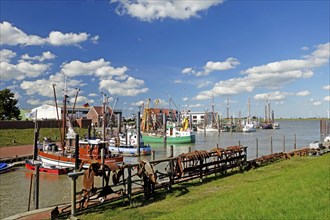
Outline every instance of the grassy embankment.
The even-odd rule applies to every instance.
[[[92,214],[86,214],[78,216],[79,219],[167,219],[285,219],[329,219],[330,215],[330,153],[319,157],[298,157],[283,161],[243,173],[221,178],[209,177],[203,184],[196,180],[187,183],[175,186],[172,193],[157,192],[155,197],[148,201],[135,197],[133,207],[123,206],[122,203],[116,205],[108,205],[94,209]]]
[[[9,146],[29,145],[33,145],[34,141],[34,129],[0,129],[0,147]],[[42,141],[44,137],[49,137],[53,140],[60,141],[60,132],[58,128],[42,128],[41,130],[40,128],[39,140]],[[77,128],[75,128],[75,132],[79,133],[80,137],[83,137],[84,134],[87,133],[87,129]]]

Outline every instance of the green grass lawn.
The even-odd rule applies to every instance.
[[[146,201],[140,198],[134,198],[132,207],[120,203],[116,205],[104,205],[93,210],[93,213],[78,216],[79,219],[116,219],[120,220],[125,219],[173,219],[177,220],[182,219],[307,219],[330,219],[330,153],[319,157],[298,157],[276,163],[243,173],[233,175],[222,178],[209,177],[202,184],[197,180],[175,186],[171,193],[163,191],[157,191],[156,196],[150,200]]]
[[[32,145],[33,145],[34,141],[34,129],[0,129],[0,147],[7,146]],[[58,128],[42,128],[41,130],[40,128],[39,140],[42,141],[44,137],[49,137],[53,140],[60,141],[60,132]],[[84,134],[87,133],[87,129],[79,128],[75,128],[75,132],[79,133],[80,137],[83,137]]]

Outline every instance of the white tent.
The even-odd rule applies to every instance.
[[[56,107],[54,106],[45,104],[45,105],[40,106],[36,108],[32,109],[28,117],[28,118],[35,119],[35,118],[37,114],[37,120],[55,119],[57,119],[57,114]],[[61,121],[61,108],[58,107],[58,112],[59,118]]]

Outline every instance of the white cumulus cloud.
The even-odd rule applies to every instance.
[[[181,71],[183,74],[199,76],[206,76],[215,71],[223,71],[235,68],[236,66],[240,64],[238,60],[235,58],[229,57],[231,58],[228,58],[224,61],[223,62],[217,61],[218,62],[208,61],[204,66],[202,71],[199,71],[194,68],[190,67],[185,68]]]
[[[148,88],[139,88],[144,85],[144,81],[142,80],[136,79],[132,77],[128,77],[126,81],[117,81],[110,79],[105,79],[100,81],[99,89],[101,90],[103,89],[107,90],[110,94],[114,95],[129,96],[135,96],[142,93],[146,93],[148,90]]]
[[[300,96],[307,96],[311,94],[309,91],[305,90],[305,91],[296,92],[298,93],[295,95]]]
[[[323,86],[322,89],[326,90],[330,90],[330,85],[325,85],[327,86]]]
[[[58,31],[54,31],[50,32],[48,37],[44,38],[36,35],[31,35],[27,34],[7,21],[3,21],[0,25],[0,45],[8,45],[13,46],[20,45],[24,46],[43,45],[47,44],[55,46],[59,46],[78,45],[84,41],[91,40],[94,44],[98,40],[98,36],[90,37],[90,34],[84,32],[80,33],[63,33]]]
[[[16,57],[16,53],[12,51],[7,49],[2,49],[4,50],[0,50],[0,62],[8,62],[6,63],[10,62],[11,59],[15,57]]]
[[[42,55],[38,56],[34,56],[32,57],[27,54],[22,55],[21,58],[24,60],[36,60],[42,62],[46,60],[56,59],[55,58],[56,56],[49,51],[45,51],[47,52],[43,52]]]
[[[274,92],[268,93],[256,94],[254,97],[255,100],[266,100],[266,99],[270,100],[281,101],[285,99],[287,95],[294,95],[291,93],[276,91]]]
[[[188,19],[192,17],[198,17],[200,12],[208,9],[213,6],[223,3],[224,0],[203,0],[199,1],[183,0],[163,0],[159,1],[151,0],[111,0],[111,3],[117,3],[116,11],[118,15],[129,15],[133,17],[137,18],[142,21],[146,21],[161,20],[166,18],[179,19]]]
[[[309,55],[300,60],[294,59],[274,62],[259,66],[252,67],[242,72],[245,76],[217,82],[212,89],[200,92],[195,98],[196,100],[209,99],[213,96],[226,95],[232,95],[252,92],[256,88],[278,89],[285,84],[291,83],[299,79],[309,78],[313,76],[313,68],[319,67],[329,63],[330,53],[330,43],[316,45],[316,50]]]

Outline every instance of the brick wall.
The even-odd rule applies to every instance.
[[[0,129],[26,129],[33,128],[35,127],[35,123],[32,121],[0,121]],[[38,127],[41,128],[58,128],[58,122],[55,120],[44,120],[42,121],[38,121]],[[88,119],[87,121],[83,120],[81,123],[82,127],[87,128],[90,123],[90,122]],[[73,127],[79,127],[78,123],[75,121],[72,123]]]

